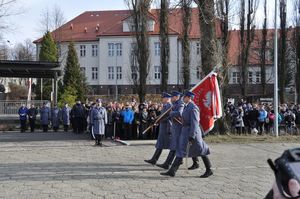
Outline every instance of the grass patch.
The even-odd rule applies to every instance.
[[[210,135],[204,138],[207,143],[232,143],[236,144],[255,143],[300,143],[300,136],[292,136],[290,135],[280,136],[276,138],[275,136],[263,135],[240,135],[242,136],[236,135]]]

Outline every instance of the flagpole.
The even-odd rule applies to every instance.
[[[274,111],[275,115],[274,128],[274,132],[276,137],[278,137],[278,107],[279,109],[278,100],[278,38],[277,21],[277,4],[278,0],[275,0],[275,23],[274,27],[275,31],[274,46]]]

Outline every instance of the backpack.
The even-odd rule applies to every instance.
[[[275,114],[271,113],[269,115],[269,119],[270,121],[274,121],[275,119]]]

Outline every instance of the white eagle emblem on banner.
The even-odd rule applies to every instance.
[[[210,91],[208,91],[205,96],[205,99],[203,99],[204,106],[207,108],[211,108],[212,100],[212,92]]]

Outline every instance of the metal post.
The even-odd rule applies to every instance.
[[[118,45],[114,44],[116,51],[115,52],[116,60],[114,61],[116,61],[115,65],[116,63],[115,70],[115,76],[116,80],[115,85],[115,90],[116,88],[115,94],[116,96],[115,97],[116,99],[114,100],[118,101],[118,88],[117,75],[118,75],[117,72],[117,55],[118,51],[117,53],[118,49],[117,51],[117,46]]]
[[[55,71],[54,80],[54,93],[53,91],[54,95],[53,98],[54,104],[57,104],[57,99],[58,87],[57,89],[58,85],[57,83],[58,79],[57,81],[58,77],[56,76],[58,76],[56,72]]]
[[[43,78],[41,78],[41,103],[43,100]]]
[[[274,128],[274,132],[276,137],[278,137],[278,110],[279,106],[278,99],[278,38],[277,21],[277,4],[278,0],[275,0],[275,23],[274,27],[275,31],[274,46],[274,111],[275,115]]]

